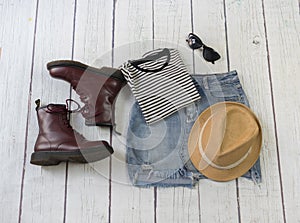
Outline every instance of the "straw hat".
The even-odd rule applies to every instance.
[[[228,181],[243,175],[245,173],[254,165],[259,156],[262,143],[262,133],[260,124],[254,113],[247,107],[241,103],[231,102],[221,102],[211,106],[201,113],[194,124],[191,130],[188,141],[188,148],[190,159],[195,167],[204,175],[209,178],[218,181]]]

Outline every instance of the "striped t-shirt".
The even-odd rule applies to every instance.
[[[120,68],[128,84],[140,107],[147,124],[150,124],[165,118],[175,112],[200,98],[199,94],[193,83],[191,78],[177,50],[164,48],[165,49],[157,49],[144,54],[142,58],[137,60],[130,60],[124,63]]]

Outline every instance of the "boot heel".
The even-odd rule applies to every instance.
[[[52,159],[51,155],[50,155],[46,152],[34,152],[31,156],[31,158],[30,163],[35,165],[44,166],[48,166],[57,165],[61,162],[59,160],[53,159]]]

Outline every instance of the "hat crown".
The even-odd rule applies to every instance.
[[[250,149],[253,142],[256,138],[258,134],[259,130],[256,122],[251,115],[247,112],[240,108],[233,107],[229,107],[224,111],[217,111],[216,114],[217,123],[211,123],[211,129],[214,133],[208,139],[208,146],[210,140],[216,141],[216,147],[217,151],[215,155],[211,160],[218,165],[225,166],[229,165],[238,161],[245,156],[245,155]],[[211,149],[204,146],[204,150]],[[208,131],[207,127],[204,131]]]

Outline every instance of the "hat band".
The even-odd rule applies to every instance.
[[[247,157],[251,151],[252,150],[252,146],[251,146],[246,154],[240,159],[232,164],[225,166],[221,166],[216,164],[211,160],[207,157],[203,149],[201,141],[203,133],[203,131],[208,123],[210,119],[212,119],[214,115],[212,115],[204,124],[201,130],[198,143],[199,147],[199,150],[204,161],[210,165],[211,166],[218,169],[226,170],[231,169],[237,166],[243,162]]]
[[[199,146],[201,155],[205,162],[206,162],[211,166],[215,168],[220,169],[226,170],[231,169],[237,166],[243,162],[247,157],[251,151],[252,149],[252,145],[246,154],[239,160],[232,164],[225,166],[221,166],[216,164],[208,158],[203,150],[202,145]]]

